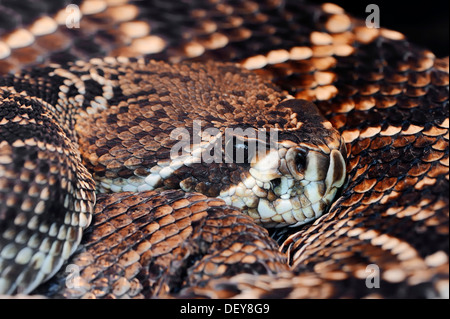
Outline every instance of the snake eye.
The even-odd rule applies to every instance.
[[[245,141],[236,140],[236,143],[233,144],[234,152],[234,158],[233,158],[235,163],[248,163],[249,161],[249,152],[248,143],[249,142]]]
[[[225,147],[225,151],[226,155],[228,161],[232,161],[234,163],[249,163],[249,160],[250,156],[249,151],[248,142],[245,140],[240,139],[235,136],[234,136],[226,143]]]

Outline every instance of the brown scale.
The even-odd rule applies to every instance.
[[[82,232],[89,224],[93,211],[95,200],[94,183],[90,175],[82,164],[76,144],[66,136],[65,131],[50,114],[51,110],[46,102],[36,97],[32,99],[26,96],[16,95],[14,91],[0,89],[0,104],[2,111],[0,118],[0,203],[0,249],[2,253],[0,258],[1,294],[28,293],[44,280],[52,276],[76,248],[81,238]]]
[[[296,124],[291,122],[292,109],[276,109],[276,105],[283,99],[283,94],[262,79],[249,72],[245,73],[233,65],[196,64],[188,65],[174,65],[152,62],[148,64],[136,63],[122,64],[123,68],[119,77],[119,84],[122,90],[123,100],[115,100],[116,105],[112,105],[105,111],[78,122],[76,129],[80,137],[81,154],[86,160],[88,169],[94,172],[94,178],[98,180],[104,177],[111,179],[122,178],[146,177],[149,173],[149,169],[169,158],[170,150],[178,141],[170,137],[170,133],[177,127],[185,128],[192,133],[194,119],[203,118],[202,131],[209,127],[208,121],[213,121],[214,126],[220,129],[223,135],[226,127],[236,126],[241,122],[255,128],[266,128],[281,127],[285,129],[293,128]],[[170,188],[178,187],[180,181],[192,182],[191,190],[205,193],[211,196],[218,196],[220,191],[236,178],[228,164],[200,163],[178,169],[170,178],[163,180],[163,186]],[[142,84],[135,86],[128,85],[131,79]],[[239,181],[243,168],[238,166],[237,177]],[[111,76],[106,65],[104,71],[106,79]],[[141,78],[136,76],[136,69],[141,69],[143,73]],[[146,98],[140,102],[137,94]],[[271,121],[266,121],[269,115],[275,118]],[[264,94],[259,94],[260,88],[264,88]],[[241,90],[243,85],[247,87],[246,91]],[[158,74],[167,74],[162,78]]]
[[[123,193],[99,197],[93,219],[94,226],[86,235],[79,250],[72,258],[67,267],[75,271],[72,283],[78,286],[66,286],[54,291],[53,297],[80,298],[141,298],[153,296],[163,297],[170,293],[174,293],[187,286],[195,286],[212,279],[244,273],[255,274],[273,274],[287,270],[283,255],[278,252],[275,242],[267,237],[267,231],[253,223],[250,218],[225,205],[223,201],[206,197],[200,194],[187,194],[181,191],[166,191],[164,192]],[[54,279],[40,288],[42,292],[59,286],[57,275]]]

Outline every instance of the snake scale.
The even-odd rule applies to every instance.
[[[433,53],[409,43],[401,33],[383,28],[370,28],[333,3],[317,5],[295,0],[212,0],[172,1],[87,0],[81,1],[26,1],[19,6],[12,1],[0,1],[0,239],[0,294],[37,294],[59,298],[361,298],[448,297],[449,215],[449,60],[436,58]],[[250,151],[251,142],[265,140],[273,130],[279,135],[274,150],[256,154]],[[184,133],[194,138],[181,145],[175,161],[170,155]],[[224,151],[218,161],[197,160],[217,149]],[[236,129],[253,129],[260,135],[249,137]],[[235,129],[231,139],[220,140],[228,128]],[[228,150],[244,155],[242,163],[229,154]],[[196,124],[208,132],[196,132]]]

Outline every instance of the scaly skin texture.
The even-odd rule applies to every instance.
[[[170,294],[186,296],[229,297],[233,296],[250,297],[431,297],[448,295],[448,181],[448,103],[449,59],[437,59],[431,52],[415,47],[400,34],[391,30],[366,28],[362,21],[351,18],[337,5],[325,4],[319,7],[289,0],[283,1],[233,2],[192,2],[185,4],[163,1],[131,2],[110,7],[94,7],[87,2],[80,8],[84,15],[79,28],[67,28],[51,6],[44,10],[61,25],[52,28],[52,22],[32,28],[31,21],[24,24],[18,19],[0,24],[0,69],[2,73],[12,72],[30,64],[71,61],[106,55],[143,56],[177,62],[190,59],[202,62],[210,60],[240,62],[244,68],[252,69],[295,97],[315,102],[322,113],[345,139],[348,157],[346,186],[327,214],[301,229],[277,230],[274,235],[280,243],[290,269],[276,274],[247,274],[235,273],[211,280],[203,287],[174,283],[175,291],[165,288]],[[58,95],[41,81],[41,89],[33,91],[33,95],[55,106]],[[380,289],[366,288],[366,277],[371,269],[379,269]],[[182,278],[199,264],[178,267],[175,262],[172,270],[183,269]],[[32,36],[14,37],[14,31],[23,26]],[[121,287],[116,296],[141,295]],[[24,15],[19,9],[9,8],[11,18]],[[39,75],[46,75],[48,70],[43,68]],[[75,122],[69,122],[64,127],[71,127]],[[72,127],[66,134],[71,139]],[[64,287],[65,283],[60,281],[58,287]]]
[[[284,95],[270,82],[231,63],[191,63],[169,64],[164,62],[108,58],[31,70],[2,78],[4,116],[1,129],[4,147],[2,155],[4,209],[1,265],[2,293],[27,293],[54,274],[76,249],[83,230],[89,225],[95,198],[90,171],[96,183],[96,190],[101,193],[132,191],[145,198],[145,191],[156,189],[181,189],[186,192],[199,192],[211,197],[219,197],[253,218],[256,223],[280,227],[306,223],[320,216],[331,202],[345,179],[345,147],[339,134],[320,114],[313,104],[303,100],[290,99],[280,102]],[[219,150],[232,143],[231,155],[235,150],[237,142],[226,137],[227,128],[241,128],[233,134],[239,139],[252,138],[243,129],[275,130],[279,137],[269,149],[252,154],[248,145],[247,160],[226,162],[224,152],[217,158],[221,161],[208,162],[204,156],[210,154],[209,146],[214,146],[214,140],[193,129],[196,121],[204,121],[207,126],[204,130],[215,128],[215,136],[225,135],[225,141],[218,144]],[[179,143],[177,129],[182,129],[191,135],[183,146],[187,155],[171,156],[172,150]],[[57,166],[51,154],[55,151],[61,154],[59,162],[76,161],[78,173]],[[145,254],[140,261],[143,269],[133,274],[142,278],[149,278],[147,259],[163,258]],[[219,268],[222,274],[233,274],[246,270],[235,265],[225,265]],[[136,294],[149,297],[160,291],[145,286],[143,291],[133,289]],[[94,285],[70,296],[85,296],[97,288],[98,280]],[[50,98],[38,97],[46,83],[61,85],[48,87]],[[31,155],[25,162],[17,158],[26,145]],[[95,248],[91,258],[102,263],[106,257]],[[195,281],[178,278],[182,286],[193,286]],[[102,226],[95,237],[108,242]],[[184,265],[170,267],[166,268],[177,275],[186,271],[176,269]],[[69,153],[64,149],[79,148],[85,168],[76,149]],[[218,227],[222,237],[233,233]],[[178,289],[167,283],[166,293]],[[35,156],[41,161],[37,165],[32,161]],[[116,208],[108,206],[99,211],[106,211]],[[164,200],[165,194],[157,194],[159,200]],[[21,171],[17,164],[25,166],[25,172]],[[29,183],[30,175],[35,177],[34,183]],[[267,247],[270,254],[274,254],[273,247]],[[195,153],[202,155],[197,163]],[[153,207],[150,200],[144,207]],[[220,206],[221,212],[230,210]],[[130,253],[114,251],[118,255]],[[126,292],[119,288],[118,295]],[[247,91],[238,90],[243,85]],[[173,236],[178,231],[171,229]]]

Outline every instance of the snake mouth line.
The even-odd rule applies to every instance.
[[[219,198],[223,199],[227,204],[237,207],[250,216],[258,223],[262,224],[266,227],[282,227],[288,225],[292,227],[307,223],[321,216],[333,201],[339,188],[344,184],[346,173],[345,161],[343,152],[331,149],[330,154],[324,154],[315,150],[306,150],[297,146],[279,151],[271,153],[250,168],[247,178],[237,185],[232,186],[220,194]]]

